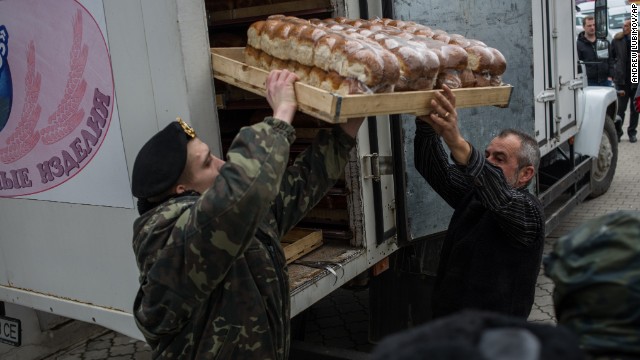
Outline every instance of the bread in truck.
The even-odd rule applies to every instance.
[[[458,34],[451,34],[412,22],[381,18],[368,20],[339,17],[321,20],[315,19],[307,20],[291,16],[273,15],[264,20],[254,22],[247,31],[248,42],[244,52],[246,63],[266,70],[286,68],[296,73],[303,82],[321,89],[340,94],[377,93],[439,89],[444,84],[453,89],[474,87],[497,86],[502,85],[502,76],[506,70],[506,60],[499,50],[488,46],[481,41],[467,38]]]

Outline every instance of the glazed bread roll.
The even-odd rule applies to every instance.
[[[265,20],[253,23],[247,33],[247,45],[245,55],[250,64],[266,69],[284,68],[295,72],[302,81],[326,90],[343,94],[369,92],[424,90],[440,87],[445,84],[451,88],[482,86],[496,86],[502,84],[502,75],[506,69],[506,61],[502,53],[479,40],[466,38],[462,35],[449,33],[413,22],[383,18],[367,20],[339,17],[321,20],[317,19],[306,20],[291,16],[273,15]]]
[[[490,74],[494,76],[498,76],[503,74],[506,70],[506,60],[503,55],[500,51],[494,48],[489,48],[493,55],[493,60],[489,70]]]
[[[426,37],[433,38],[434,32],[430,27],[426,26],[410,21],[404,21],[385,18],[380,19],[374,19],[370,21],[397,28],[404,32]]]
[[[455,44],[448,44],[432,38],[434,32],[428,27],[411,22],[406,22],[389,19],[377,19],[379,20],[359,21],[358,23],[360,27],[368,29],[372,31],[385,33],[420,43],[429,48],[437,52],[441,66],[441,70],[448,69],[457,69],[461,70],[467,67],[467,55],[463,48]],[[350,22],[342,18],[336,18],[335,21],[340,22]],[[391,24],[399,24],[402,28],[391,26]],[[421,35],[420,32],[428,33],[432,36]],[[438,30],[439,34],[444,32]]]
[[[401,70],[401,79],[396,85],[398,90],[427,90],[433,88],[436,78],[441,76],[440,84],[445,83],[453,89],[462,86],[458,73],[467,67],[467,53],[463,48],[457,45],[451,45],[416,34],[421,31],[425,33],[433,33],[429,28],[410,22],[397,21],[391,19],[363,20],[359,19],[355,20],[339,17],[334,19],[316,20],[318,24],[323,23],[336,29],[336,24],[346,26],[357,27],[357,31],[363,34],[372,34],[367,36],[372,37],[396,54],[401,64],[408,64],[402,57],[407,55],[409,49],[420,50],[420,57],[428,57],[428,68],[424,68],[421,82],[416,82],[410,77],[402,74],[412,74],[417,75],[418,71],[413,70],[405,71]],[[440,69],[436,72],[434,68],[436,62],[434,54]],[[385,43],[391,44],[395,42],[402,44],[403,46],[386,45]],[[391,25],[400,25],[401,29]],[[402,29],[409,29],[410,33]],[[417,64],[410,61],[408,63]]]
[[[249,65],[261,68],[266,70],[285,69],[295,73],[301,81],[309,85],[314,86],[327,91],[343,95],[352,94],[359,94],[372,92],[359,81],[353,78],[346,78],[333,71],[328,72],[316,67],[303,65],[295,61],[279,59],[248,45],[244,50],[245,62]],[[386,89],[380,88],[380,91],[391,91],[388,87]]]
[[[394,54],[399,64],[400,76],[398,80],[395,84],[395,91],[419,90],[431,90],[434,86],[440,64],[436,53],[420,43],[414,42],[397,36],[391,35],[385,32],[372,30],[364,27],[357,27],[350,25],[346,22],[340,23],[329,18],[329,21],[312,20],[311,22],[320,27],[325,27],[329,29],[346,33],[357,37],[361,36],[376,42],[384,48]],[[351,23],[360,25],[364,22],[359,20]]]
[[[308,66],[315,66],[327,71],[334,71],[344,77],[357,79],[370,88],[386,87],[397,82],[400,75],[399,65],[395,56],[377,43],[362,36],[343,33],[326,28],[321,28],[305,20],[291,17],[277,16],[271,16],[262,25],[260,22],[252,24],[248,31],[248,44],[275,57],[286,60],[294,60]]]
[[[494,55],[488,47],[478,46],[480,45],[474,45],[476,46],[471,46],[465,49],[468,54],[468,67],[474,72],[488,72],[493,62]]]

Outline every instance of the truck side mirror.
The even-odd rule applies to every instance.
[[[608,7],[607,0],[596,0],[594,8],[594,17],[596,29],[596,37],[599,39],[606,39],[608,34]]]

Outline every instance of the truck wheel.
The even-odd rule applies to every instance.
[[[613,179],[617,165],[618,151],[618,147],[617,134],[613,120],[607,115],[605,120],[604,129],[601,140],[599,153],[597,159],[594,159],[592,178],[592,191],[588,198],[595,198],[605,193],[609,188]]]

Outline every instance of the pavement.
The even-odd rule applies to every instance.
[[[305,334],[305,342],[335,348],[367,353],[375,347],[368,339],[369,316],[368,311],[368,289],[356,290],[339,289],[329,296],[312,306],[306,315]],[[545,240],[545,254],[549,252],[556,240],[580,224],[596,217],[618,210],[640,210],[640,167],[636,166],[640,148],[640,143],[630,144],[626,133],[619,144],[617,170],[612,184],[607,193],[595,199],[585,201],[574,209]],[[104,332],[66,350],[45,357],[46,360],[108,360],[151,359],[150,349],[145,343],[105,329]],[[535,303],[528,320],[532,322],[556,324],[552,300],[553,282],[540,272],[536,286]]]

